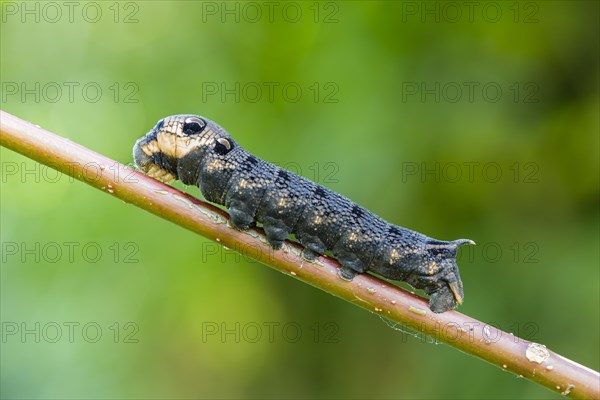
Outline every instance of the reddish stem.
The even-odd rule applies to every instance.
[[[340,279],[337,272],[340,265],[330,257],[319,257],[315,263],[308,262],[300,257],[301,246],[287,241],[282,250],[276,252],[268,245],[261,229],[240,232],[232,228],[227,214],[221,210],[88,149],[0,110],[0,144],[39,162],[47,165],[125,201],[235,250],[248,255],[265,264],[363,308],[433,337],[454,347],[572,398],[600,398],[600,374],[561,356],[540,345],[522,339],[455,311],[435,314],[428,309],[427,300],[368,274],[361,274],[350,282]]]

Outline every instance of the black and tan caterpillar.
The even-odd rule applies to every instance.
[[[340,276],[350,281],[356,274],[370,271],[389,279],[405,281],[414,287],[423,289],[430,297],[430,309],[438,314],[454,308],[463,301],[464,293],[455,258],[461,244],[474,244],[472,240],[462,239],[449,242],[436,240],[414,231],[391,224],[345,197],[296,174],[253,156],[235,142],[226,130],[211,120],[193,115],[175,115],[160,120],[153,129],[135,143],[133,153],[136,166],[147,175],[166,182],[178,179],[187,184],[197,185],[207,200],[224,206],[228,209],[233,225],[243,231],[260,222],[273,249],[279,249],[290,234],[294,234],[304,247],[303,256],[310,261],[330,250],[341,264]]]

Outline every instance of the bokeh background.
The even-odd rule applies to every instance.
[[[128,2],[2,2],[1,55],[2,109],[128,165],[134,141],[165,115],[196,112],[222,124],[250,151],[344,194],[388,220],[440,239],[472,238],[479,246],[462,249],[458,259],[467,297],[460,311],[547,347],[592,368],[599,370],[599,7],[597,2],[478,2],[475,7],[465,3],[372,1],[318,2],[262,2],[136,1]],[[559,398],[557,394],[446,346],[434,342],[275,271],[3,148],[1,153],[1,394],[3,398],[451,398]],[[183,188],[199,197],[197,187]]]

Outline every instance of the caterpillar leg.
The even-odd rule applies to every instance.
[[[338,275],[343,279],[347,281],[352,281],[355,276],[359,274],[353,269],[342,265],[338,272]]]
[[[290,233],[290,229],[280,220],[268,217],[263,220],[263,227],[265,231],[266,236],[269,243],[275,250],[279,250],[282,246],[284,240],[288,238]]]
[[[348,280],[352,280],[357,274],[362,273],[366,271],[364,264],[360,258],[353,252],[343,248],[344,247],[338,247],[333,249],[333,253],[334,255],[342,266],[339,273],[342,278]]]
[[[233,202],[229,206],[228,211],[231,217],[231,220],[235,228],[242,230],[247,230],[253,225],[255,221],[254,216],[243,204],[237,202]]]
[[[303,258],[307,260],[311,261],[315,260],[317,256],[324,254],[326,250],[325,244],[317,236],[309,235],[304,235],[298,236],[299,241],[305,248],[302,253]]]

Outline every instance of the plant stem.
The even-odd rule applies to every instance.
[[[519,338],[455,311],[435,314],[429,310],[425,299],[368,274],[360,274],[350,282],[341,279],[337,273],[339,265],[335,260],[325,256],[318,258],[316,262],[308,262],[300,256],[301,247],[297,243],[286,242],[282,250],[274,251],[268,244],[262,230],[258,228],[243,232],[233,229],[225,212],[73,142],[0,110],[0,144],[39,162],[78,179],[107,193],[253,258],[272,268],[301,280],[358,306],[432,337],[440,341],[571,398],[600,398],[600,374],[561,356],[540,345]]]

